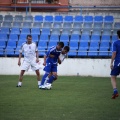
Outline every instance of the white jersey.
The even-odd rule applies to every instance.
[[[19,52],[22,53],[24,53],[24,60],[30,62],[28,61],[32,61],[36,59],[36,51],[38,51],[36,44],[33,42],[31,44],[27,44],[26,42],[24,43],[23,43],[21,48]]]
[[[63,62],[67,55],[68,54],[63,54],[61,53],[59,57],[61,61],[61,64]]]

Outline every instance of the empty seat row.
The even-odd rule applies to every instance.
[[[16,21],[26,21],[30,22],[34,21],[41,22],[46,21],[51,22],[55,22],[53,21],[58,22],[112,22],[114,21],[114,17],[109,15],[102,17],[104,16],[92,16],[88,15],[84,16],[76,15],[78,16],[66,15],[67,16],[57,15],[56,16],[48,15],[44,16],[40,15],[35,15],[35,17],[34,17],[31,15],[26,16],[24,17],[21,15],[15,15],[15,17],[14,17],[11,15],[4,15],[6,16],[0,15],[0,22],[5,21],[11,21],[9,22]]]

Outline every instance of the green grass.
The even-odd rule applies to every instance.
[[[110,82],[110,78],[90,77],[79,77],[75,76],[65,77],[63,76],[59,77],[57,81],[53,83],[53,87],[52,90],[42,90],[38,89],[36,78],[35,76],[24,76],[23,86],[20,88],[16,88],[18,76],[6,76],[2,75],[4,76],[0,76],[0,120],[120,120],[120,97],[114,100],[111,99],[112,92],[112,87]],[[120,91],[120,80],[118,80],[117,83],[119,91]]]

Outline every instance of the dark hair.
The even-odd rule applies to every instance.
[[[32,38],[33,37],[29,34],[28,36],[27,34],[27,39],[28,37]]]
[[[70,48],[69,46],[65,46],[64,49],[65,50],[68,52],[69,52]]]
[[[64,43],[62,42],[58,42],[58,45],[62,47],[63,48],[64,47]]]
[[[118,29],[117,34],[120,39],[120,30],[119,31]]]

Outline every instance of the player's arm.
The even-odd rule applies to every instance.
[[[110,67],[112,70],[113,66],[113,62],[116,56],[116,52],[114,51],[112,54]]]
[[[22,53],[19,53],[18,63],[19,67],[21,65],[21,61]]]
[[[36,52],[36,61],[38,64],[39,60],[39,54],[37,50]]]
[[[117,44],[113,43],[113,50],[111,60],[110,67],[112,70],[113,66],[113,62],[116,56],[116,45]]]
[[[45,54],[44,56],[44,60],[43,65],[46,66],[46,60],[47,56]]]
[[[58,56],[58,63],[61,64],[62,62]]]

